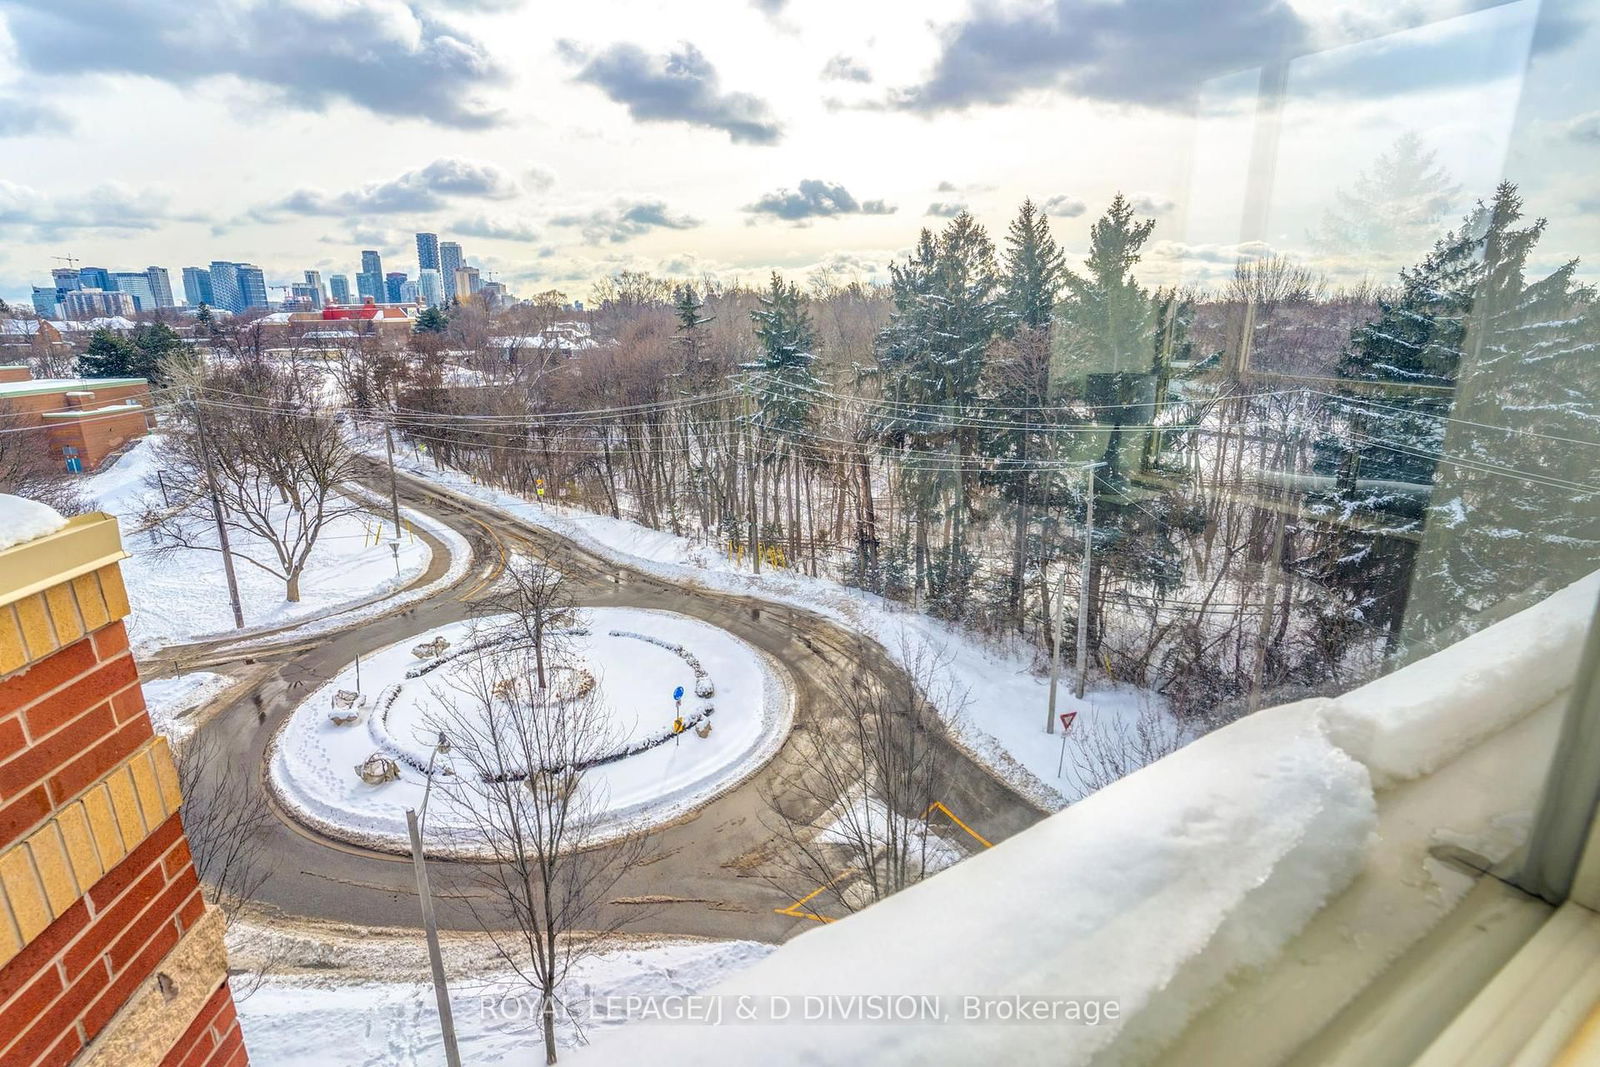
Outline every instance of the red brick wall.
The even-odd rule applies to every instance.
[[[203,915],[204,905],[179,816],[173,815],[0,970],[0,1063],[8,1067],[56,1067],[67,1064],[97,1035],[136,988],[153,972],[159,962]]]
[[[123,623],[119,620],[62,649],[23,672],[0,681],[0,850],[22,838],[37,824],[113,768],[153,735]]]
[[[242,1067],[247,1061],[246,1054],[230,989],[225,983],[209,1000],[186,1032],[161,1063],[161,1067]]]
[[[108,455],[127,441],[143,435],[149,429],[146,411],[132,412],[112,417],[93,415],[80,420],[43,419],[43,412],[69,410],[65,389],[58,392],[7,397],[0,404],[0,413],[15,417],[14,425],[31,426],[49,424],[48,444],[53,458],[64,464],[62,445],[75,445],[85,452],[85,470],[93,469]],[[147,384],[105,386],[86,379],[80,387],[75,383],[74,390],[81,389],[94,392],[93,398],[83,398],[83,407],[96,408],[131,400],[149,407],[151,387]]]

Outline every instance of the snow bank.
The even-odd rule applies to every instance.
[[[167,678],[147,679],[141,683],[148,713],[156,732],[166,735],[174,742],[181,742],[187,738],[197,724],[187,719],[190,713],[235,683],[235,679],[214,672],[198,671]]]
[[[880,994],[938,997],[946,1018],[866,1025],[790,1023],[718,1027],[632,1025],[586,1062],[854,1064],[936,1062],[1058,1065],[1133,1059],[1165,1042],[1213,997],[1224,978],[1269,960],[1362,867],[1377,815],[1366,770],[1328,742],[1319,725],[1320,701],[1267,710],[1204,738],[1024,832],[848,919],[810,931],[714,991],[728,995],[777,996]],[[1091,998],[1117,1003],[1117,1017],[1096,1024],[977,1024],[963,1015],[967,997],[1015,997]]]
[[[434,1067],[444,1061],[434,994],[424,966],[412,981],[354,982],[341,975],[273,976],[237,1005],[251,1061],[259,1067]],[[594,998],[648,995],[693,995],[770,952],[771,946],[745,941],[672,943],[614,950],[580,960],[562,991],[562,1000],[579,1011]],[[468,1065],[543,1063],[542,1039],[526,984],[507,974],[466,980],[453,973],[451,997],[460,1053]],[[608,1045],[618,1021],[601,1016],[582,1018],[582,1040]],[[557,1045],[564,1050],[580,1045],[579,1026],[563,1013],[557,1020]]]
[[[39,502],[7,494],[0,494],[0,550],[51,534],[65,526],[67,520],[49,506]]]
[[[1522,611],[1433,654],[1335,699],[1327,715],[1327,729],[1334,742],[1369,768],[1378,787],[1429,774],[1457,756],[1561,695],[1571,687],[1600,592],[1600,572],[1596,572]]]

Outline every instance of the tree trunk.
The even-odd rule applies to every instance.
[[[286,600],[291,603],[300,603],[300,570],[295,570],[290,572],[286,580]]]

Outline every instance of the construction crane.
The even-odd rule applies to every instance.
[[[59,261],[67,262],[70,268],[76,270],[81,260],[71,255],[65,256],[53,256],[52,259]]]

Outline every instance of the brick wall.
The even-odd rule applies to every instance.
[[[118,620],[56,652],[30,670],[0,681],[0,850],[18,840],[49,813],[62,807],[154,736],[122,621]]]
[[[164,1061],[236,1067],[245,1057],[228,987],[220,914],[204,901],[179,813],[182,800],[177,769],[166,740],[153,733],[122,620],[130,610],[117,563],[122,554],[113,518],[84,515],[53,534],[0,551],[0,1067],[55,1067],[76,1061],[84,1067],[151,1067]]]
[[[225,984],[209,1000],[189,1028],[161,1063],[161,1067],[241,1067],[247,1062],[243,1040],[229,986]]]
[[[99,1034],[135,988],[153,973],[158,963],[199,920],[205,909],[178,815],[174,814],[20,951],[0,973],[0,1062],[10,1067],[54,1066],[68,1063]]]

